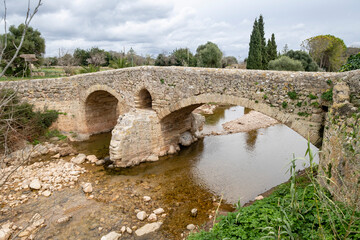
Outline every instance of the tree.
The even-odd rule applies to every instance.
[[[327,71],[338,71],[341,65],[343,65],[345,61],[346,46],[343,41],[343,40],[332,35],[320,35],[304,40],[302,44],[302,47],[309,51],[310,56],[312,57],[319,66]]]
[[[238,64],[238,63],[237,59],[233,56],[226,56],[228,57],[224,57],[222,60],[222,67],[224,68],[228,66],[230,66],[234,64]]]
[[[105,51],[96,47],[94,47],[90,49],[89,54],[89,58],[86,60],[88,64],[90,64],[98,67],[104,65],[106,63],[105,56]]]
[[[8,45],[7,20],[7,13],[6,0],[4,0],[4,18],[3,16],[4,22],[4,35],[1,39],[0,46],[0,64],[5,60],[5,63],[3,68],[0,74],[0,78],[4,75],[7,70],[12,64],[17,57],[21,49],[24,42],[26,33],[33,18],[38,11],[39,8],[42,4],[42,0],[38,0],[38,2],[33,12],[31,12],[30,7],[30,0],[28,0],[28,4],[26,16],[24,22],[24,27],[22,32],[21,35],[20,41],[17,43],[14,42],[13,45],[16,50],[13,54],[8,60],[3,59],[6,51],[9,44]]]
[[[6,35],[7,42],[7,47],[6,51],[3,56],[2,68],[8,65],[8,67],[5,72],[5,74],[10,75],[16,75],[24,73],[24,75],[29,75],[26,71],[26,65],[24,59],[18,57],[14,59],[10,65],[8,64],[16,53],[20,55],[21,54],[35,54],[39,61],[33,63],[39,65],[42,60],[42,56],[45,52],[45,41],[40,32],[32,27],[27,27],[26,33],[23,39],[22,35],[26,27],[24,24],[20,24],[18,27],[10,26],[9,31]],[[17,49],[21,42],[22,40],[22,45],[21,49]],[[1,36],[4,38],[6,36]]]
[[[208,41],[206,44],[198,46],[197,51],[196,49],[197,66],[201,67],[220,68],[221,68],[221,65],[222,53],[218,46],[214,43]]]
[[[77,48],[76,48],[73,54],[73,56],[81,66],[85,66],[88,65],[87,59],[91,58],[90,57],[90,55],[89,51],[83,49]]]
[[[260,33],[261,57],[262,68],[260,69],[267,69],[268,65],[268,55],[266,47],[266,43],[264,27],[264,22],[263,17],[264,16],[260,15],[258,23],[259,33]]]
[[[291,59],[298,60],[301,62],[303,67],[305,71],[311,71],[309,72],[318,71],[318,66],[316,63],[307,52],[299,50],[295,51],[294,50],[290,50],[284,55],[290,57]]]
[[[196,60],[194,56],[188,48],[181,48],[173,51],[173,53],[171,54],[175,61],[175,64],[173,65],[180,66],[189,66],[193,67],[196,66]]]
[[[360,69],[360,51],[359,53],[355,55],[351,55],[347,60],[346,64],[345,64],[341,67],[340,72],[350,71],[353,70]]]
[[[281,56],[281,57],[275,60],[270,61],[269,64],[268,68],[269,70],[288,71],[304,71],[304,69],[301,62],[297,60],[291,59],[290,57],[286,56]]]
[[[249,48],[249,52],[247,60],[247,69],[262,69],[262,65],[261,44],[261,36],[259,28],[257,19],[255,19],[252,32],[250,38]]]
[[[271,37],[272,38],[268,40],[268,43],[266,48],[267,52],[268,61],[275,60],[277,57],[277,45],[275,41],[275,37],[274,32]]]

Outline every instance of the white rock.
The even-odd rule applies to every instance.
[[[77,156],[71,159],[71,163],[72,162],[76,164],[81,164],[85,162],[86,156],[85,154],[78,154]]]
[[[159,159],[160,158],[156,155],[150,155],[147,159],[147,161],[158,161]]]
[[[116,232],[113,231],[111,232],[106,235],[101,237],[101,240],[118,240],[121,236],[122,235]]]
[[[186,228],[191,231],[195,229],[197,227],[193,224],[189,224],[189,226],[188,224]]]
[[[194,141],[192,134],[188,131],[185,132],[181,134],[179,139],[179,143],[184,146],[188,146],[192,144]]]
[[[191,211],[191,215],[192,217],[196,217],[198,212],[199,211],[195,208],[194,207]]]
[[[59,159],[60,157],[60,153],[58,153],[54,155],[50,158]]]
[[[132,230],[130,227],[126,227],[126,231],[128,234],[132,234],[133,231]]]
[[[151,199],[152,198],[148,196],[144,196],[143,199],[145,202],[149,202]]]
[[[36,178],[37,179],[32,180],[29,185],[30,188],[32,189],[39,190],[41,188],[41,184],[40,180]]]
[[[165,212],[163,208],[159,208],[153,211],[153,213],[155,213],[157,215],[161,214]]]
[[[123,234],[126,230],[126,227],[124,226],[122,226],[121,231]]]
[[[258,195],[260,196],[255,197],[255,200],[262,200],[264,197],[262,195]]]
[[[103,165],[105,162],[105,160],[98,160],[95,164],[98,166]]]
[[[135,231],[135,234],[138,236],[142,236],[149,233],[153,232],[157,230],[161,227],[162,223],[163,222],[157,222],[153,223],[147,224]]]
[[[96,156],[94,155],[90,155],[86,157],[87,160],[92,163],[96,163],[98,160]]]
[[[59,225],[60,224],[67,222],[71,220],[72,216],[66,216],[64,217],[60,218],[56,221]]]
[[[85,194],[86,193],[91,193],[93,191],[92,184],[90,183],[84,183],[82,186],[82,188]]]
[[[5,224],[1,226],[0,231],[0,240],[5,240],[9,239],[10,236],[12,232],[12,227],[13,223],[9,222],[5,223]]]
[[[148,220],[148,221],[152,222],[156,222],[157,221],[157,217],[155,213],[153,213],[149,215]]]
[[[176,152],[176,150],[174,146],[172,145],[170,145],[168,152],[168,154],[175,154]]]
[[[42,194],[43,196],[48,197],[51,195],[51,191],[47,190],[45,190]]]
[[[136,216],[137,216],[138,219],[142,221],[147,217],[147,213],[145,211],[141,211],[139,212],[138,212]]]

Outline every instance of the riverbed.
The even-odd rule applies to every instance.
[[[79,185],[72,189],[66,188],[59,192],[55,192],[49,197],[39,197],[13,209],[1,218],[20,222],[30,218],[36,211],[46,218],[46,226],[37,233],[36,239],[97,239],[111,231],[120,231],[122,226],[126,226],[134,230],[144,225],[147,221],[139,221],[136,217],[136,213],[139,209],[150,213],[154,210],[161,207],[165,210],[165,215],[158,216],[158,221],[162,221],[163,225],[158,232],[144,238],[137,238],[132,234],[124,233],[122,239],[181,239],[184,233],[188,233],[186,226],[191,223],[200,227],[213,218],[219,201],[223,199],[220,208],[221,212],[234,210],[233,205],[239,201],[244,204],[263,192],[287,180],[290,176],[286,173],[293,155],[303,158],[308,142],[302,137],[284,125],[279,124],[264,129],[260,129],[244,133],[215,136],[207,136],[188,147],[182,148],[177,155],[165,157],[156,162],[141,164],[135,167],[119,170],[113,170],[89,164],[81,165],[88,171],[81,176],[80,181],[92,183],[94,189],[91,196],[83,193]],[[221,130],[222,124],[235,119],[251,111],[238,106],[218,107],[213,115],[206,116],[206,125],[203,132]],[[101,134],[93,137],[88,141],[74,144],[78,152],[88,154],[94,154],[99,158],[105,157],[108,153],[110,134]],[[56,224],[57,219],[71,215],[72,219],[64,224]],[[191,217],[190,210],[197,207],[198,213],[196,217]],[[143,200],[144,195],[152,198],[148,203]],[[299,160],[297,169],[301,169],[304,162]]]

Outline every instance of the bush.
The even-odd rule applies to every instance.
[[[294,60],[287,56],[281,56],[280,58],[273,60],[269,62],[268,67],[269,70],[288,71],[304,71],[304,68],[301,62],[297,60]]]
[[[340,72],[350,71],[353,70],[360,69],[360,51],[359,53],[355,55],[351,55],[347,60],[347,63],[342,66],[340,70]]]
[[[301,62],[303,67],[305,71],[318,71],[318,66],[316,63],[307,52],[299,50],[295,51],[293,50],[291,50],[284,54],[292,59],[297,60]]]

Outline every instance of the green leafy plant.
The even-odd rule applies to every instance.
[[[308,96],[309,98],[313,100],[319,98],[317,96],[312,94],[311,92]]]
[[[80,73],[89,73],[96,72],[100,71],[100,66],[97,66],[90,64],[87,66],[82,66],[82,69],[80,69]]]
[[[297,95],[298,96],[296,92],[294,91],[290,91],[286,94],[290,97],[290,99],[294,100],[297,99]]]
[[[283,103],[282,101],[282,106],[284,109],[287,108],[288,104],[285,100]]]
[[[330,88],[321,95],[321,98],[326,101],[332,102],[333,98],[333,90],[334,89]]]

